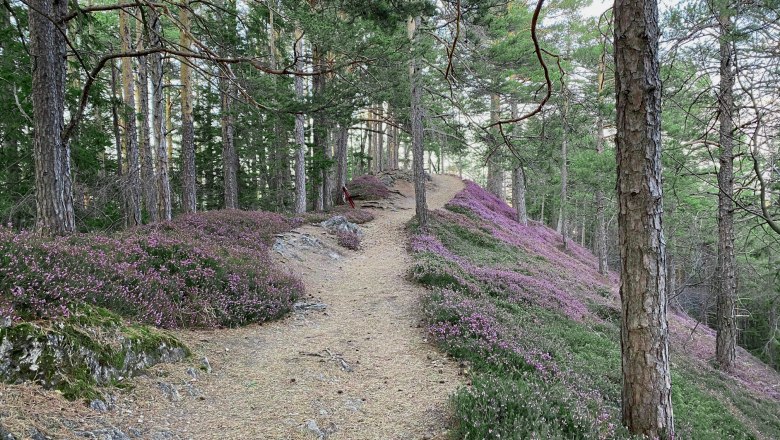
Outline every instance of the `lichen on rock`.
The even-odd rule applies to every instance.
[[[48,389],[58,389],[69,399],[83,398],[90,399],[98,396],[95,387],[114,384],[123,378],[135,375],[149,367],[158,363],[179,361],[189,355],[189,350],[173,336],[166,332],[141,325],[127,325],[116,315],[104,309],[90,306],[83,306],[70,317],[54,321],[22,322],[0,329],[0,380],[10,383],[35,382]]]

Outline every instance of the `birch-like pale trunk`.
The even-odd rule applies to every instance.
[[[137,90],[137,110],[140,117],[138,124],[140,125],[139,150],[141,158],[141,181],[143,205],[150,222],[157,222],[159,218],[158,211],[156,184],[156,178],[154,170],[154,160],[151,143],[148,84],[148,60],[146,56],[141,56],[136,58],[138,63]],[[145,49],[145,36],[143,30],[143,23],[136,22],[136,50],[141,51]]]
[[[162,54],[158,53],[150,54],[152,97],[152,118],[153,134],[155,143],[156,183],[158,210],[158,218],[163,221],[169,221],[172,217],[171,191],[169,177],[169,155],[166,147],[165,112],[166,100],[163,87],[164,73]],[[152,6],[149,10],[149,18],[151,23],[149,27],[149,40],[151,47],[160,47],[162,27],[160,14]]]

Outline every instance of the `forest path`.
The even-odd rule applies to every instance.
[[[197,358],[208,357],[214,372],[201,375],[194,381],[175,366],[164,367],[171,375],[162,379],[179,387],[180,401],[173,402],[160,396],[158,378],[150,378],[147,384],[138,384],[132,422],[142,420],[145,428],[163,428],[181,438],[210,439],[432,439],[445,437],[448,398],[460,383],[457,366],[428,343],[419,325],[419,299],[425,289],[406,279],[412,258],[408,255],[405,225],[414,213],[413,188],[401,180],[396,188],[405,196],[395,197],[393,210],[372,210],[377,219],[364,225],[363,249],[357,252],[345,251],[345,257],[337,261],[315,254],[307,254],[301,262],[294,259],[287,263],[305,282],[308,293],[328,307],[324,312],[297,313],[282,321],[239,329],[204,332],[182,332]],[[429,209],[441,208],[463,187],[461,180],[451,176],[436,176],[427,194]],[[324,239],[321,228],[308,226],[301,229]]]

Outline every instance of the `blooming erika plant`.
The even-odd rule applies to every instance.
[[[269,246],[275,234],[289,230],[292,225],[283,217],[273,213],[227,210],[180,216],[171,222],[132,229],[116,235],[85,234],[49,239],[40,238],[28,232],[17,233],[7,228],[0,228],[0,318],[14,320],[49,319],[68,316],[73,308],[84,302],[101,306],[134,320],[166,328],[235,326],[277,318],[288,311],[293,301],[303,293],[303,283],[273,266],[269,253]]]
[[[539,223],[520,224],[513,209],[474,183],[466,181],[464,189],[442,210],[431,212],[428,233],[415,234],[409,244],[415,260],[411,276],[431,289],[422,302],[430,338],[470,368],[469,386],[461,388],[453,398],[455,420],[454,435],[459,438],[478,439],[526,438],[565,439],[599,439],[632,438],[620,424],[621,373],[616,275],[600,276],[595,256],[572,241],[564,248],[561,235]],[[754,438],[712,393],[703,390],[697,374],[708,367],[706,360],[714,346],[714,335],[707,327],[696,334],[696,323],[687,317],[671,314],[670,323],[672,343],[685,347],[685,356],[675,352],[675,358],[695,363],[698,369],[675,369],[673,395],[677,397],[675,413],[679,438]],[[734,379],[737,388],[755,390],[755,395],[772,397],[771,388],[765,385],[778,376],[759,371],[751,362],[743,362],[744,368]],[[764,414],[776,414],[779,406],[764,402]],[[743,415],[755,411],[755,404],[745,404]],[[728,406],[734,408],[744,402],[732,399]]]

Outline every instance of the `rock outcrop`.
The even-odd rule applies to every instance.
[[[48,322],[22,322],[0,328],[0,380],[9,383],[35,382],[48,389],[57,389],[70,399],[96,397],[95,387],[109,385],[130,376],[134,376],[151,366],[160,363],[178,361],[189,355],[188,349],[174,337],[166,332],[141,325],[126,325],[119,317],[104,309],[93,307],[85,307],[70,318]]]

